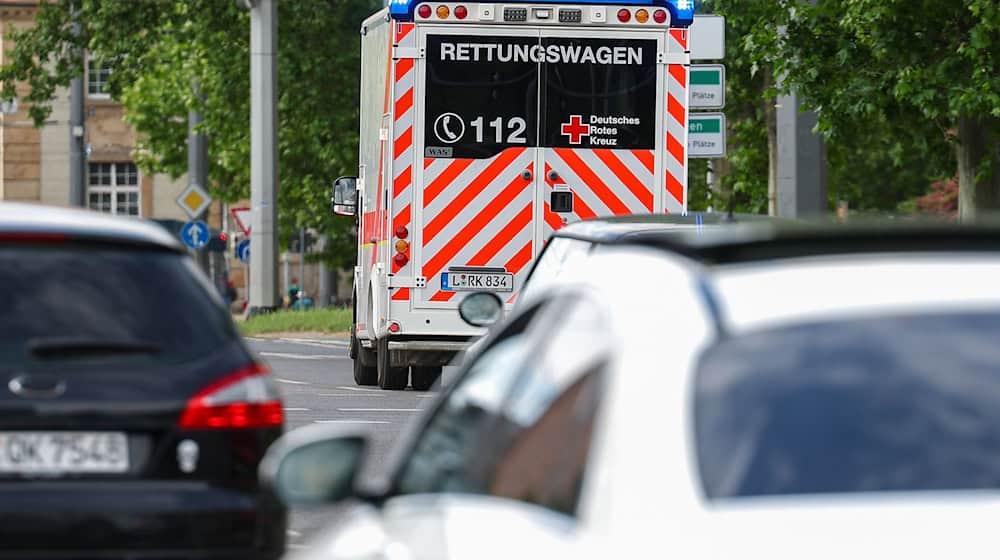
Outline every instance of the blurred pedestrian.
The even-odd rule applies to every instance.
[[[294,307],[299,298],[301,291],[297,278],[292,278],[291,283],[288,287],[287,291],[288,301],[288,307],[290,308]]]

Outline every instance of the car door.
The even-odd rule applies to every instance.
[[[599,303],[578,292],[568,291],[536,304],[516,316],[470,364],[417,434],[394,477],[392,495],[421,494],[484,494],[532,503],[572,516],[584,484],[590,443],[602,401],[604,380],[611,360],[613,344],[605,334],[606,315]]]

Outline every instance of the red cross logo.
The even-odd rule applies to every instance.
[[[569,137],[569,144],[581,144],[582,140],[582,137],[590,135],[590,125],[582,122],[582,115],[571,115],[569,123],[563,123],[561,126],[561,133]]]

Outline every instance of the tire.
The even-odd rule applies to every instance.
[[[390,357],[388,347],[388,339],[384,338],[377,341],[377,379],[378,385],[381,389],[390,390],[402,390],[406,388],[408,381],[409,367],[390,367]]]
[[[359,345],[357,349],[357,355],[354,360],[354,379],[357,385],[362,386],[372,386],[378,384],[378,375],[377,368],[374,364],[375,358],[372,351],[364,348]]]
[[[442,366],[413,366],[411,373],[411,381],[413,389],[419,391],[428,391],[440,377],[442,372]]]

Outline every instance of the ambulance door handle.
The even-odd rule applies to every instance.
[[[533,176],[531,170],[527,169],[526,169],[522,171],[521,175],[523,179],[523,180],[527,181],[531,180]]]

